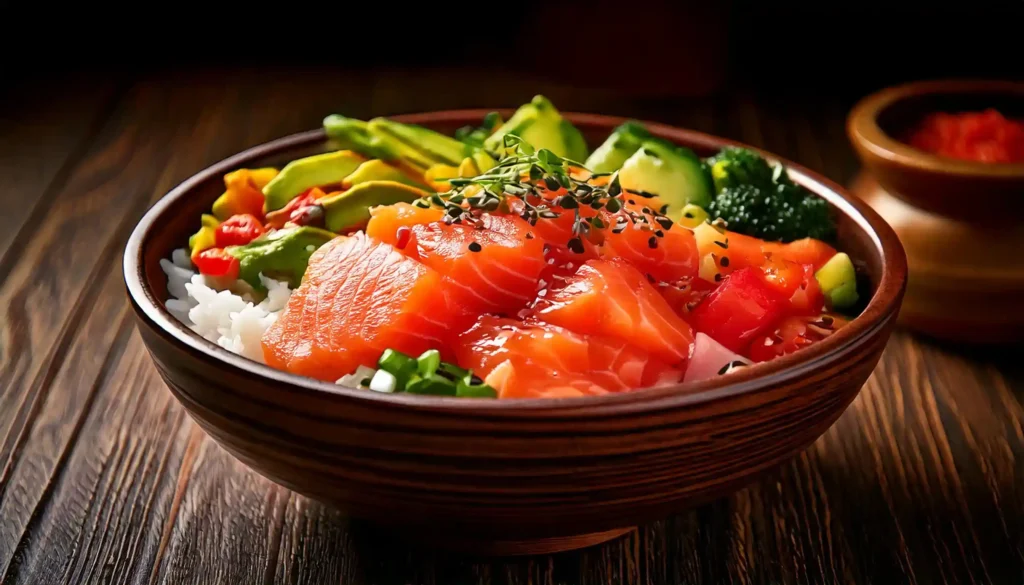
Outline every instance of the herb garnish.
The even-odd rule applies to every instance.
[[[626,201],[633,203],[632,197],[652,198],[654,194],[625,191],[620,185],[617,173],[592,173],[582,163],[560,157],[548,149],[537,150],[514,134],[506,134],[504,138],[504,150],[497,165],[483,174],[472,178],[443,178],[451,187],[449,191],[432,194],[413,203],[425,209],[434,206],[444,208],[443,221],[448,224],[464,224],[482,228],[481,214],[485,212],[515,213],[533,226],[541,219],[555,219],[566,213],[573,213],[572,239],[566,245],[575,253],[584,253],[583,241],[592,231],[611,227],[613,233],[621,233],[631,223],[638,229],[646,229],[652,233],[650,247],[657,247],[657,240],[674,224],[663,212],[645,207],[640,213],[626,206]],[[611,226],[598,213],[588,217],[580,212],[581,208],[604,209],[613,214],[624,211]]]

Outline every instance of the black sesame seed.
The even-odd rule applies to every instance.
[[[728,267],[730,262],[728,257],[723,256],[720,261],[720,265],[723,267]]]
[[[658,237],[664,237],[664,232],[661,230],[656,230],[654,234]]]
[[[721,282],[721,281],[723,277],[721,273],[716,273],[714,278],[715,282]]]
[[[657,223],[665,230],[670,230],[673,224],[670,218],[661,217],[656,219]]]
[[[525,235],[526,239],[534,239],[534,236],[532,232],[530,232]]]
[[[470,251],[475,252],[479,252],[482,250],[482,246],[477,242],[471,242],[468,247]]]
[[[657,238],[653,236],[649,238],[648,243],[649,247],[653,249],[658,247],[657,246]]]
[[[715,244],[724,249],[728,249],[728,243],[715,240],[714,243]]]
[[[581,238],[576,237],[569,240],[568,244],[568,248],[575,253],[580,254],[584,252],[583,244]]]

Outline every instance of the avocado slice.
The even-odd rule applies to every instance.
[[[388,205],[401,202],[411,202],[429,195],[427,191],[395,181],[377,180],[359,183],[350,189],[318,201],[324,208],[325,223],[327,230],[338,233],[363,225],[370,219],[369,207]]]
[[[831,308],[836,309],[848,308],[856,304],[858,297],[855,269],[849,255],[841,252],[836,254],[814,274]]]
[[[493,152],[501,152],[504,148],[504,137],[508,134],[516,135],[536,149],[547,149],[559,156],[578,163],[587,158],[588,148],[582,133],[571,123],[565,119],[550,101],[542,95],[537,95],[528,103],[521,106],[509,119],[484,141],[485,148]]]
[[[262,188],[265,199],[265,211],[270,212],[283,208],[294,198],[310,188],[342,182],[349,175],[357,169],[367,159],[350,150],[340,150],[294,160],[290,162],[272,179]]]
[[[640,148],[644,141],[651,140],[653,137],[647,129],[638,122],[628,121],[617,127],[599,147],[592,152],[585,162],[585,167],[595,173],[610,173],[620,169],[624,162]]]
[[[375,118],[367,122],[334,114],[326,117],[323,123],[326,133],[336,147],[353,150],[371,158],[380,159],[391,164],[405,167],[414,172],[421,174],[436,164],[456,165],[467,156],[474,156],[479,153],[479,149],[439,133],[419,126],[399,123],[383,118]],[[496,162],[486,167],[491,168]]]
[[[401,183],[428,191],[428,186],[421,182],[416,180],[407,173],[379,159],[372,159],[363,163],[342,182],[342,188],[348,189],[358,184],[371,181],[391,181]]]
[[[384,118],[376,118],[368,122],[368,128],[371,133],[383,136],[388,136],[420,152],[435,162],[439,162],[456,165],[466,157],[471,155],[476,149],[451,137],[439,133],[420,126],[395,122]]]
[[[287,280],[292,288],[299,286],[306,270],[309,258],[315,250],[336,236],[333,232],[310,226],[295,226],[271,231],[245,245],[229,247],[227,251],[238,259],[240,264],[239,277],[258,290],[266,290],[259,277],[261,273],[265,276],[279,280]]]
[[[676,222],[682,218],[682,211],[688,203],[705,208],[711,202],[713,185],[709,176],[697,155],[690,149],[659,140],[649,140],[643,142],[640,148],[624,162],[618,173],[619,182],[623,190],[650,193],[658,196],[668,205],[667,216]]]

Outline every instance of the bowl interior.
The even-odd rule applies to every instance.
[[[647,399],[698,400],[755,389],[763,376],[797,376],[826,359],[833,359],[855,340],[864,339],[886,323],[897,310],[903,294],[906,269],[904,253],[895,234],[875,212],[855,198],[848,199],[838,185],[794,163],[765,153],[771,160],[780,160],[788,167],[794,180],[831,203],[839,220],[838,247],[850,255],[863,273],[865,295],[860,316],[833,336],[805,350],[765,363],[755,365],[730,376],[728,382],[718,379],[688,385],[684,397],[674,386],[596,397],[502,401],[470,401],[440,397],[388,395],[351,390],[369,400],[384,400],[409,406],[490,409],[572,407],[581,403],[640,403]],[[240,367],[305,390],[349,393],[349,389],[273,370],[224,350],[187,329],[163,307],[168,297],[166,278],[159,263],[175,249],[186,246],[189,235],[199,228],[199,217],[224,190],[223,174],[240,167],[281,166],[293,159],[330,150],[331,146],[320,129],[283,138],[251,149],[216,164],[190,178],[158,202],[140,222],[128,243],[125,255],[125,277],[131,299],[141,317],[156,324],[156,328],[193,349],[209,354],[224,362],[224,367]],[[701,156],[709,155],[725,146],[739,143],[651,122],[644,122],[653,133],[691,148]],[[462,125],[478,123],[489,109],[395,116],[396,120],[423,125],[449,134]],[[565,114],[584,134],[591,149],[595,148],[624,119],[586,114]]]

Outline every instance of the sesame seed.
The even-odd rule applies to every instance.
[[[648,243],[649,247],[653,249],[658,247],[657,246],[657,237],[653,236],[649,238]]]
[[[728,267],[730,262],[729,258],[725,256],[723,256],[720,261],[720,265],[723,267]]]
[[[470,251],[475,252],[479,252],[482,250],[482,246],[477,242],[471,242],[468,247]]]

